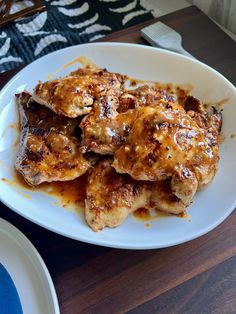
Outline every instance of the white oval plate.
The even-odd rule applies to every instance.
[[[17,119],[17,112],[14,100],[14,94],[25,89],[32,91],[38,80],[48,80],[47,75],[55,71],[68,62],[82,55],[86,56],[102,67],[140,79],[158,81],[163,83],[170,82],[177,84],[191,84],[193,88],[192,95],[205,102],[217,102],[223,99],[229,99],[224,106],[223,118],[224,116],[223,132],[225,139],[221,146],[219,170],[214,180],[205,190],[198,192],[188,210],[191,219],[182,219],[173,216],[155,220],[150,222],[150,228],[146,228],[144,222],[137,221],[132,215],[120,226],[114,229],[107,228],[101,232],[94,233],[84,221],[83,216],[54,205],[51,197],[39,192],[30,192],[31,199],[26,198],[20,190],[0,179],[0,195],[2,202],[21,215],[38,224],[48,229],[71,238],[90,243],[118,248],[135,249],[145,249],[166,247],[182,243],[200,236],[211,230],[222,222],[233,210],[236,204],[236,138],[232,138],[236,133],[236,91],[233,85],[220,74],[211,68],[198,61],[170,52],[150,47],[120,43],[93,43],[66,48],[52,53],[35,61],[22,70],[13,78],[8,83],[2,90],[0,94],[0,178],[6,178],[12,181],[13,173],[13,167],[16,154],[16,149],[13,144],[16,136],[13,129],[8,126]],[[79,65],[73,65],[61,71],[59,75],[64,75],[75,69]]]
[[[39,314],[43,313],[46,314],[59,314],[60,312],[57,298],[54,286],[52,280],[44,262],[35,248],[32,244],[19,230],[9,223],[2,219],[0,219],[0,261],[7,270],[11,277],[14,283],[18,293],[24,314],[32,314],[30,313]]]

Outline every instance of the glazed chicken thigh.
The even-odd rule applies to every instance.
[[[185,100],[184,106],[187,113],[197,124],[201,128],[205,130],[205,135],[206,135],[205,139],[209,146],[213,148],[212,153],[213,151],[213,157],[215,156],[219,160],[218,154],[219,150],[220,138],[220,133],[221,131],[223,118],[222,117],[222,112],[218,111],[213,107],[212,109],[212,113],[208,113],[198,99],[191,96],[188,96]],[[214,158],[212,159],[215,160],[215,163],[211,164],[211,170],[209,173],[209,164],[200,163],[197,165],[195,165],[195,173],[198,179],[198,190],[204,187],[213,180],[214,177],[218,168],[218,162]]]
[[[82,145],[84,152],[91,151],[102,155],[107,154],[113,154],[116,149],[123,143],[124,143],[127,136],[134,120],[136,112],[132,109],[127,111],[123,113],[118,113],[117,109],[119,106],[119,97],[116,92],[111,91],[106,94],[107,95],[102,97],[94,103],[93,108],[89,115],[85,116],[81,122],[80,127],[82,130]]]
[[[82,138],[83,138],[82,144],[85,151],[92,151],[101,154],[113,154],[117,148],[125,142],[138,112],[137,109],[151,104],[154,105],[159,105],[159,100],[173,100],[172,96],[168,95],[165,91],[151,86],[145,85],[132,90],[121,89],[123,90],[112,89],[93,103],[93,108],[89,114],[84,117],[80,125],[83,132]]]
[[[151,207],[170,214],[178,214],[183,213],[190,204],[197,190],[198,186],[198,182],[194,173],[185,168],[180,167],[174,174],[171,178],[154,182],[151,185],[151,194],[150,203]]]
[[[201,187],[211,181],[215,174],[218,166],[219,131],[213,126],[212,128],[202,127],[195,117],[198,113],[192,112],[192,117],[188,114],[182,106],[169,102],[161,102],[159,106],[150,106],[140,109],[129,135],[126,140],[126,144],[122,146],[115,152],[113,166],[118,173],[127,173],[137,180],[146,180],[156,182],[156,195],[153,196],[154,201],[158,203],[167,189],[163,189],[161,181],[169,179],[169,191],[182,202],[182,209],[189,205],[198,187]],[[176,212],[174,205],[170,212]],[[158,194],[159,186],[161,193]],[[209,119],[214,120],[214,116]]]
[[[158,105],[160,101],[160,100],[173,102],[174,100],[174,96],[168,93],[163,89],[150,85],[143,85],[131,90],[125,89],[124,89],[119,98],[119,103],[118,112],[125,112],[130,109],[135,109],[151,105]]]
[[[87,190],[87,197],[85,203],[85,217],[88,224],[94,231],[100,230],[107,226],[110,227],[115,227],[121,224],[130,213],[141,207],[145,207],[149,203],[150,195],[150,191],[144,182],[133,180],[130,176],[118,174],[111,165],[113,160],[111,158],[107,158],[100,161],[91,171],[88,177]]]
[[[16,95],[17,102],[19,109],[21,121],[21,134],[20,149],[15,164],[16,169],[21,173],[26,181],[31,185],[37,185],[43,182],[60,181],[65,181],[72,180],[80,176],[86,172],[91,165],[84,157],[80,150],[80,142],[76,135],[76,129],[79,123],[80,119],[71,119],[56,115],[49,109],[34,102],[29,93],[24,92]]]
[[[80,69],[70,74],[70,76],[45,82],[46,83],[39,82],[34,89],[33,98],[35,101],[49,108],[59,115],[64,115],[71,118],[75,118],[82,115],[87,114],[91,111],[95,99],[107,93],[108,90],[119,90],[122,83],[122,76],[103,70],[91,69]]]

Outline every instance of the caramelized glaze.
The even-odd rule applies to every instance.
[[[151,215],[150,210],[146,208],[140,208],[136,210],[133,214],[133,216],[137,219],[141,221],[151,221],[157,218],[157,214],[156,216]]]
[[[9,185],[17,187],[24,191],[35,192],[42,192],[47,194],[57,199],[63,208],[64,207],[69,209],[72,208],[77,210],[84,207],[84,203],[86,198],[86,194],[87,174],[84,175],[76,179],[71,181],[53,182],[46,182],[34,187],[27,184],[23,177],[19,172],[15,172],[13,180],[9,180],[5,178],[0,179],[5,182]]]
[[[184,108],[174,103],[170,104],[164,101],[163,106],[155,107],[145,107],[139,110],[137,118],[127,139],[126,144],[120,147],[115,153],[115,157],[113,165],[118,172],[130,174],[135,180],[152,180],[150,181],[162,180],[172,176],[179,165],[184,165],[186,168],[195,169],[200,163],[202,167],[209,167],[209,171],[215,168],[218,162],[218,145],[211,145],[208,138],[208,130],[199,127],[195,120],[185,113]]]
[[[84,207],[84,203],[86,198],[86,190],[87,178],[87,174],[84,175],[74,180],[70,181],[58,182],[44,183],[38,187],[33,189],[36,191],[40,191],[52,196],[58,199],[62,205],[62,207],[68,207],[68,208],[72,207],[76,209],[78,209],[82,207]]]
[[[149,202],[150,194],[149,190],[144,182],[138,182],[126,175],[118,174],[111,166],[112,162],[112,158],[106,158],[98,162],[90,173],[88,179],[87,190],[86,188],[87,196],[85,204],[85,218],[90,227],[95,231],[100,230],[107,226],[111,227],[115,227],[121,224],[128,215],[129,214],[139,208],[146,206]]]
[[[71,61],[68,62],[61,67],[57,70],[48,74],[47,76],[48,80],[50,80],[57,74],[63,70],[71,66],[72,65],[79,63],[85,68],[101,69],[100,67],[91,60],[85,56],[81,56],[77,58],[76,58]]]
[[[133,214],[133,215],[137,220],[146,222],[147,221],[151,221],[162,218],[170,217],[171,215],[171,214],[161,211],[160,210],[156,208],[157,209],[143,208],[138,208]],[[183,217],[181,215],[177,217]]]
[[[39,82],[34,89],[33,97],[35,101],[49,108],[58,114],[73,118],[89,113],[92,109],[91,107],[95,99],[106,93],[110,89],[119,89],[121,84],[121,76],[114,73],[107,72],[106,70],[96,70],[87,68],[85,69],[79,69],[73,72],[69,76],[59,79],[44,82],[44,83]]]
[[[43,182],[60,181],[66,181],[74,179],[85,173],[90,166],[90,163],[84,157],[80,150],[80,142],[76,135],[76,130],[80,121],[78,119],[70,119],[66,117],[55,115],[55,113],[43,106],[31,101],[31,95],[24,92],[17,95],[17,100],[21,118],[21,138],[20,149],[15,164],[16,169],[22,174],[27,182],[32,185],[36,185]]]

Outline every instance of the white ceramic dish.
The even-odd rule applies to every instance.
[[[57,297],[53,283],[49,273],[40,255],[28,239],[17,229],[12,225],[0,218],[0,261],[9,273],[16,287],[22,307],[23,313],[28,314],[32,313],[37,314],[60,314]]]
[[[31,195],[31,199],[25,197],[19,189],[0,180],[0,195],[2,202],[21,215],[46,228],[71,238],[90,243],[118,248],[137,249],[159,248],[179,244],[203,235],[221,223],[233,210],[236,204],[236,138],[232,138],[236,133],[236,91],[233,85],[220,74],[211,68],[198,61],[174,53],[145,46],[116,43],[97,43],[71,47],[54,52],[37,60],[18,73],[2,90],[0,94],[0,178],[6,178],[12,181],[14,161],[17,149],[14,145],[16,133],[9,125],[17,119],[17,112],[14,100],[14,94],[25,89],[31,91],[39,79],[43,81],[47,79],[48,74],[57,70],[66,63],[82,55],[86,56],[102,67],[141,79],[180,84],[190,83],[193,87],[192,94],[203,101],[213,103],[226,99],[223,115],[224,119],[223,132],[225,139],[221,146],[219,170],[213,182],[204,190],[197,193],[193,203],[188,210],[191,219],[182,219],[173,216],[154,220],[150,222],[150,227],[146,229],[144,222],[136,221],[132,215],[120,226],[114,229],[106,229],[101,232],[95,233],[85,223],[82,216],[58,206],[53,205],[53,199],[45,194],[24,192]],[[75,69],[78,65],[73,65],[63,70],[59,75],[63,75]]]

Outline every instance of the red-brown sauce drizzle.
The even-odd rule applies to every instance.
[[[133,214],[133,215],[137,220],[146,221],[151,221],[156,219],[157,218],[162,218],[171,216],[170,214],[163,212],[157,209],[153,209],[152,212],[148,209],[146,208],[138,208]]]
[[[86,188],[87,176],[86,174],[74,180],[70,181],[57,182],[43,183],[41,185],[34,187],[28,185],[20,174],[16,172],[14,178],[14,183],[19,186],[25,190],[38,192],[42,192],[54,197],[61,203],[62,207],[72,207],[76,209],[80,208],[84,206],[84,201],[86,197]]]
[[[151,220],[154,218],[150,215],[150,211],[148,209],[144,208],[140,208],[138,209],[133,213],[134,217],[138,219],[139,220],[146,221]]]
[[[131,79],[130,82],[130,86],[134,86],[138,85],[139,81],[136,79]]]
[[[133,214],[133,215],[137,220],[144,221],[150,221],[159,218],[163,218],[173,216],[181,218],[190,218],[190,216],[185,212],[181,213],[177,215],[172,215],[164,212],[157,209],[153,209],[154,213],[155,212],[154,216],[149,209],[145,208],[138,208]]]

